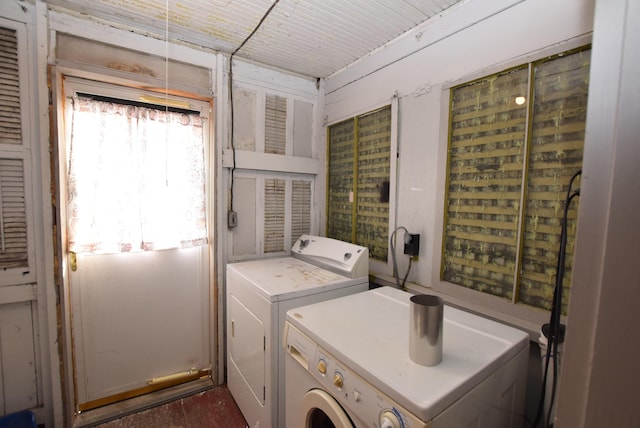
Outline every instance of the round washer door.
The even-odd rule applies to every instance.
[[[306,393],[302,401],[301,410],[301,422],[299,426],[306,428],[355,428],[351,420],[345,411],[335,399],[331,395],[324,391],[319,389],[312,389]]]

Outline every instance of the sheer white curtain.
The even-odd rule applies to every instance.
[[[74,252],[112,253],[188,247],[207,244],[203,126],[203,119],[196,113],[174,112],[77,96],[74,100],[68,171],[68,190],[69,248]]]

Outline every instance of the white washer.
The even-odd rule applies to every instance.
[[[409,294],[390,287],[383,287],[358,294],[294,309],[287,313],[283,341],[286,352],[286,428],[299,428],[333,426],[340,428],[399,428],[482,427],[486,428],[521,427],[523,422],[529,342],[529,334],[504,325],[445,305],[443,332],[443,361],[436,366],[428,367],[414,363],[409,357]]]
[[[283,427],[285,411],[284,351],[281,345],[286,311],[292,308],[364,291],[369,288],[368,275],[369,252],[367,248],[328,238],[304,235],[292,247],[291,256],[227,264],[227,382],[229,389],[250,427]]]

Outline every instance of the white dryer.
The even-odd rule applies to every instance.
[[[440,364],[429,368],[415,363],[409,358],[409,294],[390,287],[383,287],[358,294],[294,309],[288,312],[284,332],[284,344],[286,351],[286,428],[332,427],[343,428],[419,428],[464,427],[487,428],[521,427],[523,422],[529,342],[529,336],[524,332],[445,305],[443,332],[443,358]]]
[[[369,286],[368,270],[369,255],[368,248],[324,237],[304,235],[292,246],[291,256],[227,264],[226,298],[227,310],[227,382],[229,389],[250,427],[270,428],[284,426],[285,407],[284,352],[282,345],[282,334],[286,313],[289,309],[368,290]]]

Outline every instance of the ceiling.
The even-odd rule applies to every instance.
[[[62,8],[156,37],[186,43],[229,53],[237,49],[258,25],[270,8],[274,7],[256,32],[235,55],[239,57],[311,77],[327,77],[446,9],[464,0],[94,0],[45,0],[54,8]]]

